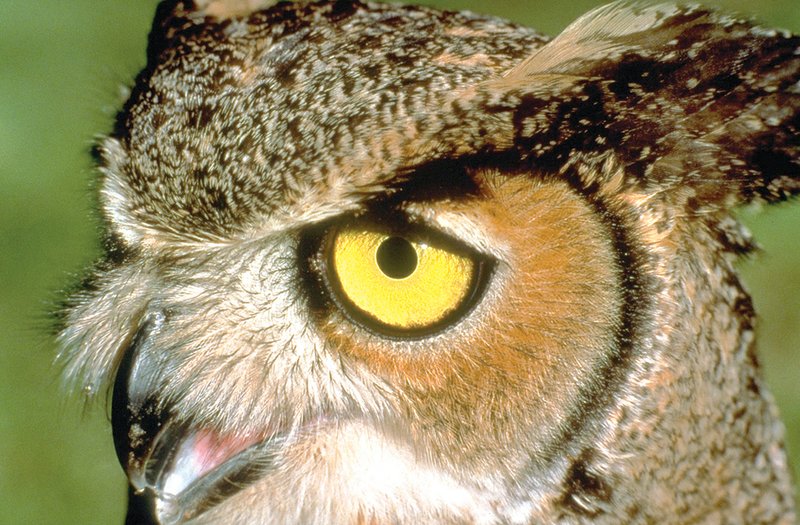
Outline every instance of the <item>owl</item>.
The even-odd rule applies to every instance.
[[[131,487],[127,523],[336,524],[793,523],[796,518],[780,420],[759,371],[754,349],[754,310],[733,265],[755,242],[732,213],[739,204],[781,202],[800,192],[800,38],[696,6],[609,4],[582,16],[553,39],[507,21],[471,13],[347,0],[289,3],[252,0],[170,0],[158,5],[146,62],[110,134],[96,145],[105,253],[65,310],[59,359],[67,381],[91,399],[110,391],[113,440]]]

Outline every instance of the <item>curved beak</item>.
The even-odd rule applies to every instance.
[[[156,351],[155,343],[166,322],[165,314],[157,312],[145,318],[121,361],[113,389],[112,410],[112,427],[117,456],[129,479],[130,495],[127,523],[180,524],[199,515],[262,476],[271,466],[283,440],[279,438],[264,439],[221,435],[213,430],[193,425],[190,417],[179,417],[173,405],[160,398],[167,356]]]

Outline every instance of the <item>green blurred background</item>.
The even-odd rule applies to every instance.
[[[69,284],[98,253],[97,228],[90,185],[93,175],[88,150],[97,134],[109,130],[115,108],[121,103],[121,90],[144,64],[144,48],[156,0],[39,0],[0,0],[0,524],[122,524],[126,483],[114,456],[109,425],[102,406],[84,412],[80,404],[60,388],[57,372],[51,365],[55,350],[48,332],[47,311],[51,309],[59,289]],[[797,472],[800,465],[800,240],[800,205],[742,213],[766,251],[755,259],[741,265],[761,316],[759,341],[766,375],[788,426],[787,442]],[[453,1],[429,2],[441,7],[488,12],[520,21],[551,35],[599,1],[545,2],[514,0],[491,2]],[[800,31],[800,6],[797,0],[768,0],[756,3],[745,0],[708,1],[727,10],[756,16],[766,24]]]

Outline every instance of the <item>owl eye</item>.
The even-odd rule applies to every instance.
[[[329,290],[335,301],[349,317],[370,330],[383,334],[401,337],[426,335],[441,329],[461,318],[476,301],[487,277],[489,264],[486,258],[449,239],[445,239],[421,229],[396,231],[389,229],[377,229],[368,225],[352,224],[332,231],[326,246],[326,280]]]

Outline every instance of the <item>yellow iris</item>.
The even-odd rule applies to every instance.
[[[351,227],[339,231],[333,240],[331,257],[333,273],[345,298],[354,306],[369,317],[391,328],[402,330],[416,330],[428,328],[444,320],[463,303],[472,289],[475,275],[475,262],[470,258],[440,247],[381,232]]]

